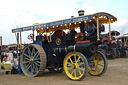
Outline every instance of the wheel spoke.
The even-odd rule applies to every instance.
[[[98,65],[99,65],[103,67],[105,66],[99,63]]]
[[[99,71],[101,70],[97,67],[99,66],[96,66],[97,70],[99,70]]]
[[[83,62],[78,65],[80,66],[84,64],[85,63]]]
[[[72,70],[71,74],[72,76],[74,72],[74,68],[73,71]]]
[[[39,67],[41,65],[35,62],[34,63],[35,65]]]
[[[73,64],[73,62],[71,58],[69,58],[72,64]]]
[[[31,58],[31,52],[28,46],[28,53]]]
[[[40,58],[39,58],[35,59],[33,60],[36,61],[40,60]]]
[[[76,76],[76,70],[75,68],[74,72],[75,78]]]
[[[40,64],[40,61],[37,61],[35,62]]]
[[[27,69],[30,64],[29,62],[26,67]]]
[[[34,68],[32,63],[31,68],[31,74],[33,74]]]
[[[25,53],[22,55],[24,55],[29,58],[31,57]]]
[[[95,53],[92,57],[93,60],[95,60],[95,56],[97,56]]]
[[[34,56],[33,58],[35,59],[38,55],[39,57],[39,55],[38,51],[37,51]]]
[[[91,66],[91,70],[93,70],[94,66]]]
[[[76,55],[74,55],[75,62],[76,64]]]
[[[35,64],[35,68],[34,66],[36,72],[38,72],[39,68],[38,68],[40,65],[36,63],[32,63]]]
[[[33,47],[31,55],[33,56],[35,49],[34,47]]]
[[[104,61],[103,60],[103,58],[101,57],[99,57],[98,62]],[[101,59],[101,60],[100,61],[100,59]]]
[[[23,64],[25,64],[29,62],[30,61],[27,61],[23,62]]]
[[[99,62],[100,57],[98,55],[96,60]]]
[[[70,67],[69,69],[67,66],[68,71],[69,70],[74,69]]]
[[[29,58],[26,57],[25,59],[29,61]]]
[[[66,64],[71,65],[73,65],[69,62]]]
[[[27,67],[26,71],[28,71],[31,66],[31,64]]]
[[[85,69],[83,68],[78,68],[78,69],[83,71]]]
[[[78,69],[79,74],[81,75],[81,71]]]
[[[97,67],[95,65],[95,70],[97,74]]]
[[[38,72],[38,68],[36,64],[35,67],[36,72]]]
[[[79,61],[80,57],[79,56],[76,62],[77,63]]]

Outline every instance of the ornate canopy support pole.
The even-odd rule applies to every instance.
[[[52,40],[51,36],[52,36],[50,32],[50,42],[52,42]]]
[[[33,31],[33,42],[34,40],[34,29]]]
[[[128,46],[127,45],[126,42],[127,44],[127,39],[128,38],[124,37],[124,46]]]
[[[1,42],[0,40],[1,48],[0,50],[2,51],[2,36],[0,36]],[[0,69],[1,69],[1,68],[0,67]]]
[[[47,32],[47,27],[45,30],[46,34],[46,39],[47,37],[48,42],[50,42]]]
[[[21,31],[20,34],[20,49],[22,49],[22,42]]]
[[[109,39],[112,40],[111,37],[111,30],[110,21],[110,17],[109,20]]]
[[[15,31],[15,35],[17,42],[17,49],[19,49],[19,46],[18,39]]]
[[[97,40],[100,40],[99,33],[99,18],[97,16]]]

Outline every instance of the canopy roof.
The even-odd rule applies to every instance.
[[[122,36],[118,37],[119,39],[126,38],[128,39],[128,36]]]
[[[69,27],[73,24],[74,24],[74,28],[76,29],[78,28],[80,23],[83,21],[86,23],[89,22],[94,21],[96,22],[98,17],[99,21],[99,23],[102,24],[107,24],[109,23],[109,19],[110,19],[110,23],[113,23],[117,21],[117,18],[112,15],[108,13],[102,12],[100,12],[98,13],[87,15],[76,17],[66,19],[62,20],[56,21],[45,23],[39,23],[34,25],[23,27],[18,28],[14,29],[12,29],[12,33],[19,32],[27,31],[32,30],[36,30],[38,33],[38,31],[43,33],[44,32],[51,32],[55,31],[59,29],[60,30],[67,30],[71,28]]]
[[[119,36],[120,34],[120,32],[116,31],[111,31],[111,35],[114,36]],[[108,34],[109,36],[109,33]]]

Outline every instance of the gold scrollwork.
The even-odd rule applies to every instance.
[[[61,44],[61,42],[60,38],[57,38],[56,40],[56,44],[59,45]]]

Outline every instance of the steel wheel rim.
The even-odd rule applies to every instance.
[[[22,69],[25,74],[30,77],[33,77],[37,75],[40,69],[40,65],[41,61],[40,59],[40,55],[38,51],[34,46],[30,45],[28,46],[24,49],[22,53],[21,62],[20,61]]]

